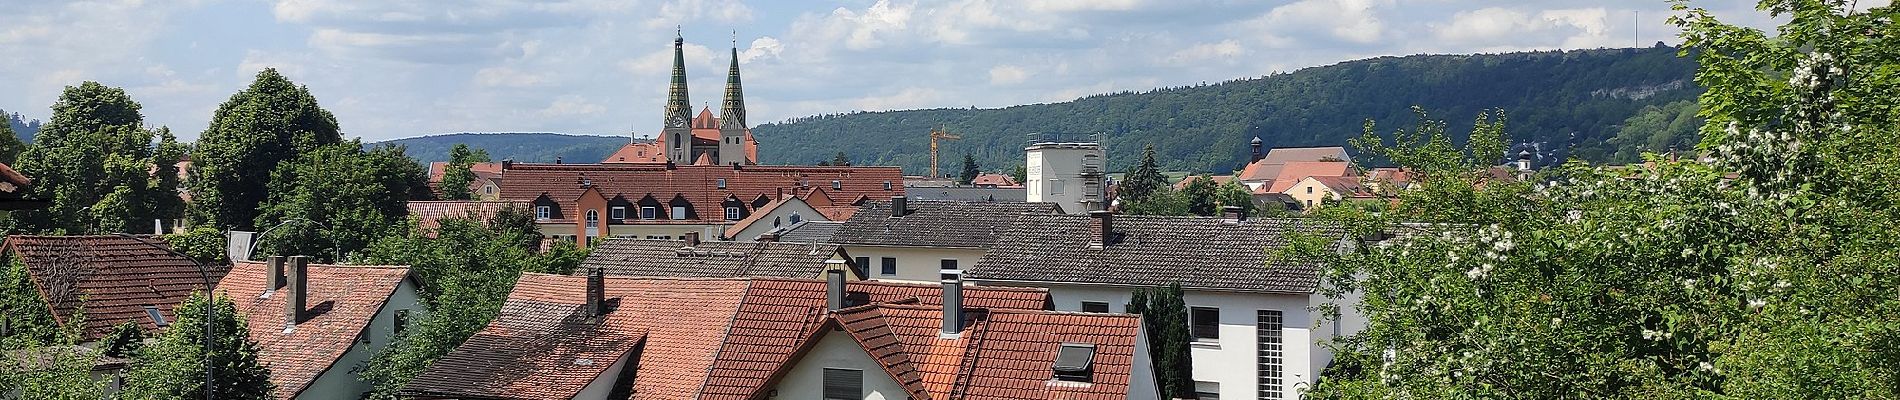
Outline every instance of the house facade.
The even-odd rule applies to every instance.
[[[1036,143],[1026,148],[1026,173],[1024,185],[1028,202],[1045,202],[1058,204],[1062,209],[1072,213],[1085,213],[1089,211],[1105,209],[1107,205],[1106,152],[1099,143]]]
[[[1268,254],[1287,243],[1287,233],[1341,236],[1340,246],[1351,245],[1338,230],[1300,220],[1249,220],[1235,212],[1226,218],[1125,216],[1100,212],[1085,216],[1030,216],[1018,221],[968,274],[970,281],[980,285],[1040,287],[1049,290],[1055,309],[1091,312],[1125,312],[1134,289],[1181,283],[1189,315],[1195,391],[1226,399],[1299,399],[1301,390],[1317,382],[1318,375],[1333,358],[1321,342],[1363,329],[1363,319],[1350,313],[1352,298],[1332,299],[1316,294],[1319,266],[1273,260]],[[1308,311],[1323,303],[1345,304],[1342,317],[1332,321]]]
[[[976,264],[996,241],[999,233],[1006,229],[1022,214],[1057,214],[1062,208],[1052,203],[911,200],[902,195],[885,200],[868,201],[832,236],[832,241],[845,246],[858,265],[865,265],[869,279],[890,281],[932,283],[939,281],[941,270],[960,270]]]

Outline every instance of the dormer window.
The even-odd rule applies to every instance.
[[[535,206],[535,216],[537,220],[545,220],[550,219],[551,211],[551,207],[545,205]]]
[[[882,186],[883,186],[883,190],[887,191],[892,190],[892,182],[888,181],[883,181]]]
[[[623,206],[615,206],[610,208],[610,219],[615,220],[621,220],[626,218],[626,208]]]
[[[682,220],[687,219],[687,207],[683,206],[673,206],[671,209],[671,219],[676,220]]]
[[[1061,343],[1055,362],[1052,367],[1055,379],[1060,381],[1077,382],[1092,382],[1092,364],[1096,348],[1094,344],[1082,343]]]
[[[650,206],[642,206],[640,209],[640,218],[643,219],[649,219],[649,220],[657,218],[657,211],[656,207]]]
[[[725,207],[725,216],[726,220],[739,220],[741,211],[740,207],[730,206]]]
[[[150,319],[154,322],[155,326],[162,327],[168,326],[169,323],[157,307],[152,305],[147,305],[142,307]]]

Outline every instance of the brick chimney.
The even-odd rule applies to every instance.
[[[276,290],[282,288],[286,285],[285,257],[281,256],[272,256],[267,259],[267,266],[269,277],[270,287],[266,289],[267,292]]]
[[[509,159],[503,159],[500,163],[501,169],[506,170],[512,168],[514,162],[511,158]]]
[[[777,242],[779,239],[779,235],[775,233],[771,232],[767,232],[759,235],[756,239],[757,242]]]
[[[1233,224],[1245,221],[1246,215],[1242,210],[1242,208],[1237,206],[1222,206],[1222,222],[1224,223]]]
[[[1113,231],[1113,213],[1109,211],[1098,210],[1089,212],[1091,237],[1090,238],[1090,247],[1095,248],[1099,248],[1112,245]]]
[[[950,339],[958,338],[965,324],[962,303],[962,293],[961,270],[945,269],[940,271],[942,278],[942,331],[940,337]]]
[[[301,317],[307,309],[308,297],[308,258],[304,256],[291,256],[287,267],[288,273],[287,281],[288,291],[285,298],[287,323],[294,325],[301,321]]]
[[[595,321],[606,314],[604,275],[601,268],[593,268],[589,270],[586,283],[586,302],[583,310],[586,316]]]
[[[845,296],[845,271],[833,268],[826,271],[827,290],[826,295],[828,310],[835,311],[844,308]]]
[[[700,244],[700,232],[687,232],[681,237],[687,247],[694,247]]]
[[[891,217],[903,217],[907,212],[907,198],[908,197],[901,195],[891,197],[890,201],[891,211]]]

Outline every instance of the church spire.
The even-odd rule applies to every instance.
[[[727,85],[725,89],[720,120],[722,129],[730,129],[741,130],[746,129],[746,112],[743,98],[735,33],[735,37],[731,55],[731,61]]]
[[[675,57],[673,62],[671,84],[670,84],[668,101],[665,107],[665,128],[683,128],[688,126],[692,111],[689,103],[683,55],[683,32],[677,32],[675,43]]]

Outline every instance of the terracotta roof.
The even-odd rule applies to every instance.
[[[518,207],[520,211],[527,212],[531,208],[529,202],[517,201],[411,201],[406,204],[410,217],[417,219],[420,227],[426,230],[431,230],[439,227],[439,221],[448,218],[468,218],[480,221],[486,221],[492,218],[502,209],[510,207]]]
[[[1348,162],[1303,162],[1290,162],[1283,164],[1277,176],[1272,180],[1268,191],[1275,192],[1282,192],[1293,186],[1306,177],[1332,177],[1353,176],[1354,174]]]
[[[307,297],[309,308],[292,329],[286,314],[287,291],[272,290],[267,263],[239,261],[215,290],[235,302],[238,313],[245,319],[251,340],[257,344],[259,363],[270,369],[276,399],[295,398],[326,371],[336,368],[354,369],[355,365],[335,365],[339,358],[355,346],[360,336],[366,334],[373,317],[381,311],[397,289],[409,277],[409,268],[398,266],[355,266],[311,264],[307,267]]]
[[[815,221],[807,220],[783,228],[779,231],[775,232],[778,236],[777,241],[792,243],[830,243],[838,230],[843,226],[845,222],[835,221]]]
[[[790,360],[801,340],[817,330],[826,319],[826,283],[818,280],[755,279],[735,317],[699,398],[703,400],[725,399],[730,400],[747,399],[766,386],[773,373]],[[922,306],[941,308],[941,285],[859,281],[847,283],[847,298],[866,303],[912,302]],[[963,290],[965,308],[1042,310],[1050,307],[1047,291],[1031,288],[968,287]]]
[[[684,241],[625,238],[610,238],[592,249],[582,263],[578,274],[597,267],[609,275],[644,277],[694,277],[713,278],[758,277],[820,278],[826,267],[826,261],[838,256],[843,247],[834,244],[719,241],[704,241],[695,246],[686,246]]]
[[[194,261],[165,250],[169,247],[164,241],[149,237],[131,238],[111,235],[91,236],[37,236],[16,235],[7,237],[5,247],[21,260],[56,320],[64,324],[83,305],[85,321],[84,334],[87,338],[95,338],[108,334],[115,325],[132,321],[148,332],[159,328],[145,310],[145,306],[154,306],[167,321],[176,320],[173,309],[193,292],[204,289],[204,278]],[[213,281],[222,277],[228,267],[207,265]]]
[[[1199,175],[1188,175],[1173,185],[1174,190],[1181,190],[1183,189],[1194,180],[1201,176]],[[1209,178],[1217,185],[1221,185],[1233,181],[1234,177],[1233,175],[1214,175]]]
[[[1022,214],[1054,214],[1061,211],[1054,203],[943,201],[937,200],[909,200],[906,207],[907,211],[902,217],[893,217],[891,203],[887,200],[867,201],[845,224],[833,238],[834,242],[850,245],[976,248],[989,248],[997,239],[998,234],[1007,228]]]
[[[582,322],[582,307],[585,302],[585,277],[525,273],[520,277],[498,317],[473,338],[432,365],[403,389],[404,394],[427,398],[569,399],[637,344],[639,358],[627,364],[638,372],[630,387],[641,398],[664,399],[691,399],[703,386],[721,342],[746,291],[747,280],[642,279],[609,277],[605,280],[606,297],[612,309],[597,323]],[[530,352],[516,347],[522,344],[533,344]],[[571,340],[572,335],[594,340]]]
[[[617,150],[602,160],[601,163],[666,163],[664,149],[658,142],[631,142]]]
[[[1242,181],[1263,181],[1277,178],[1285,164],[1292,162],[1314,162],[1330,160],[1339,161],[1350,161],[1350,157],[1343,147],[1331,146],[1327,147],[1277,148],[1272,149],[1261,159],[1248,164],[1237,177]]]
[[[22,194],[25,188],[31,185],[31,180],[4,163],[0,163],[0,192],[18,197],[17,195]]]
[[[1317,264],[1274,260],[1272,253],[1289,244],[1289,233],[1345,237],[1339,228],[1304,219],[1253,219],[1235,223],[1207,217],[1114,216],[1110,224],[1115,240],[1099,248],[1091,248],[1093,217],[1085,215],[1038,215],[1022,217],[966,275],[970,280],[1106,284],[1136,286],[1157,286],[1179,281],[1185,288],[1236,292],[1311,293],[1318,281]]]
[[[812,193],[821,188],[832,201],[850,204],[861,198],[886,198],[903,193],[900,170],[896,167],[745,166],[700,166],[682,165],[671,168],[661,164],[535,164],[516,163],[502,172],[504,180],[499,197],[504,200],[534,201],[544,195],[559,205],[555,220],[572,222],[577,201],[583,192],[582,181],[588,182],[611,201],[617,196],[636,203],[647,195],[664,204],[679,195],[688,201],[699,219],[683,221],[661,220],[607,221],[611,224],[626,223],[694,223],[723,222],[723,201],[730,197],[749,204],[761,196],[775,196],[781,193]],[[725,189],[717,187],[720,180],[725,180]],[[814,206],[821,205],[807,197]],[[883,183],[890,182],[889,191]]]
[[[1010,175],[987,173],[977,175],[970,183],[975,186],[1008,186],[1019,185]]]
[[[1014,310],[990,310],[971,320],[959,338],[947,339],[940,337],[942,307],[907,304],[878,304],[846,309],[831,315],[823,328],[803,342],[806,347],[814,345],[823,335],[834,331],[850,335],[873,359],[883,364],[885,373],[907,388],[913,399],[1128,399],[1137,341],[1143,329],[1138,315]],[[1058,352],[1064,343],[1091,344],[1094,348],[1090,385],[1055,383],[1053,366]]]
[[[1308,178],[1313,180],[1343,197],[1370,197],[1371,195],[1360,182],[1360,178],[1356,177],[1339,177],[1313,176]]]

